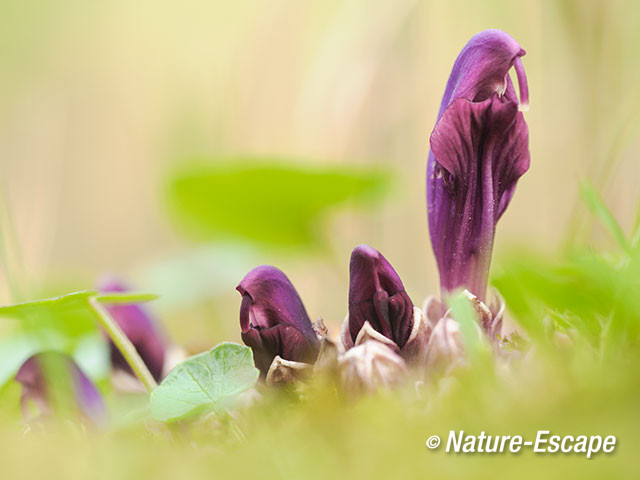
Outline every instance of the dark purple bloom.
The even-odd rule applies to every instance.
[[[352,251],[350,265],[349,306],[349,333],[354,343],[365,322],[369,322],[374,329],[392,341],[401,349],[406,344],[413,329],[414,315],[413,303],[406,292],[398,275],[391,265],[380,252],[366,245],[359,245]]]
[[[21,404],[24,417],[28,421],[48,416],[57,409],[65,406],[70,407],[71,411],[79,413],[98,426],[106,420],[106,410],[102,397],[92,382],[68,355],[53,351],[48,351],[33,355],[25,361],[17,373],[15,379],[22,385]],[[32,411],[35,406],[36,412]]]
[[[521,57],[526,53],[513,38],[500,30],[487,30],[474,36],[463,49],[456,60],[443,97],[437,122],[430,138],[431,150],[429,154],[427,172],[427,199],[430,235],[439,270],[443,293],[459,287],[465,287],[483,301],[485,296],[496,223],[507,207],[513,195],[517,181],[529,168],[528,131],[522,112],[528,107],[528,88]],[[520,103],[508,73],[514,66],[520,90]]]
[[[112,304],[104,306],[132,343],[154,378],[157,382],[162,379],[167,347],[165,340],[161,334],[157,323],[143,307],[137,305]],[[113,342],[109,340],[112,366],[117,369],[123,370],[133,375],[128,364]],[[102,280],[98,290],[103,293],[118,292],[125,292],[129,290],[122,282],[112,278]]]
[[[285,360],[308,363],[313,363],[318,355],[319,342],[300,297],[292,284],[283,272],[273,266],[259,266],[250,271],[236,288],[242,295],[240,314],[241,335],[245,344],[252,348],[256,367],[266,376],[273,359],[278,356]]]

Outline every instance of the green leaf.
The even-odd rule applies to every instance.
[[[66,294],[61,296],[31,301],[0,307],[0,316],[9,317],[19,317],[36,315],[43,311],[62,311],[69,308],[81,308],[86,305],[89,298],[94,297],[102,303],[124,303],[128,304],[146,302],[156,299],[157,295],[144,292],[117,292],[101,294],[95,291],[87,290]]]
[[[255,368],[251,349],[234,343],[224,342],[208,352],[191,357],[175,367],[157,388],[150,394],[151,414],[156,420],[170,422],[211,409],[223,409],[232,404],[239,394],[251,388],[259,376],[259,371]]]
[[[97,294],[96,298],[99,302],[109,304],[129,304],[149,302],[158,298],[158,295],[152,293],[140,292],[110,292],[112,293]]]
[[[575,329],[582,338],[597,348],[604,339],[615,349],[623,342],[636,343],[640,337],[640,323],[637,313],[640,309],[640,298],[637,294],[640,289],[640,255],[599,253],[590,248],[586,250],[574,249],[561,256],[536,254],[520,248],[507,254],[501,253],[496,259],[492,283],[501,293],[514,320],[525,329],[530,337],[545,342],[546,330],[542,319],[548,316],[554,319],[561,327]]]
[[[52,310],[62,310],[70,308],[75,308],[84,305],[90,297],[97,295],[97,291],[80,291],[56,297],[31,301],[0,307],[0,316],[9,317],[22,317],[36,315],[43,311]]]
[[[31,301],[0,307],[0,317],[6,317],[20,320],[19,326],[24,332],[41,337],[53,332],[60,336],[63,344],[67,344],[67,348],[74,348],[75,342],[86,335],[96,333],[98,329],[95,314],[89,304],[89,299],[94,297],[102,303],[139,303],[153,299],[156,295],[140,292],[129,292],[101,294],[91,290],[86,290],[55,297]]]
[[[467,351],[474,355],[486,349],[483,343],[478,331],[477,315],[469,299],[462,291],[449,298],[448,302],[451,309],[452,317],[458,322],[464,343]]]
[[[600,195],[591,184],[587,182],[583,182],[581,186],[581,192],[584,199],[592,213],[597,217],[613,237],[625,251],[629,251],[629,244],[624,232],[616,219],[609,209]]]
[[[47,332],[55,332],[69,339],[78,338],[97,329],[95,319],[88,307],[88,299],[98,293],[94,291],[80,291],[61,296],[37,300],[0,307],[0,317],[12,318],[20,321],[18,327],[25,332],[36,334]]]
[[[103,336],[99,331],[95,315],[88,302],[93,297],[104,303],[138,303],[150,300],[157,297],[149,293],[129,292],[102,294],[91,290],[86,290],[50,298],[31,301],[0,307],[0,316],[19,320],[18,333],[0,342],[0,386],[13,376],[27,357],[39,351],[50,350],[61,351],[74,356],[78,362],[93,379],[104,377],[108,371],[109,366],[108,351]]]
[[[328,212],[351,202],[371,202],[380,198],[388,186],[390,174],[386,172],[335,166],[310,168],[299,165],[274,164],[273,160],[232,159],[219,161],[214,165],[191,167],[176,173],[170,178],[167,195],[170,208],[179,225],[189,233],[201,239],[216,240],[227,238],[247,240],[256,244],[295,246],[321,245],[324,237],[320,222]]]

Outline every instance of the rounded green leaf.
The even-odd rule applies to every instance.
[[[151,394],[151,414],[154,419],[167,422],[178,420],[187,416],[218,407],[223,408],[232,404],[236,397],[253,386],[260,374],[254,365],[253,356],[250,348],[226,341],[209,351],[192,357],[177,365]]]
[[[277,246],[318,246],[323,244],[323,233],[322,222],[328,213],[351,204],[370,204],[380,199],[387,189],[391,173],[386,171],[350,168],[338,166],[311,167],[293,163],[285,164],[276,160],[264,159],[238,158],[234,159],[216,159],[207,165],[186,165],[169,178],[167,193],[168,204],[173,218],[185,233],[204,240],[242,239],[256,245]]]

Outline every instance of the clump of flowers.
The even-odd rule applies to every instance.
[[[504,302],[496,291],[490,302],[486,303],[486,290],[496,225],[512,199],[518,179],[529,169],[528,130],[522,112],[528,109],[528,88],[522,58],[525,52],[513,38],[499,30],[487,30],[472,37],[455,61],[430,140],[426,179],[427,209],[431,242],[440,275],[441,295],[428,297],[422,310],[415,306],[396,271],[380,252],[367,245],[358,245],[351,254],[348,310],[337,346],[329,339],[325,326],[314,328],[294,287],[283,273],[274,267],[264,266],[252,270],[238,286],[242,299],[240,318],[243,341],[253,349],[256,364],[268,384],[283,383],[310,373],[320,351],[335,346],[339,377],[346,390],[370,391],[402,381],[411,367],[427,375],[452,369],[464,363],[465,353],[460,326],[451,314],[448,303],[454,292],[463,291],[475,313],[479,332],[500,352]],[[514,68],[519,86],[519,99],[509,73]]]
[[[220,376],[226,375],[228,362],[236,363],[236,384],[230,382],[229,390],[235,394],[253,385],[258,376],[269,386],[287,385],[319,373],[337,379],[346,393],[369,392],[393,386],[409,377],[421,379],[433,378],[467,363],[463,330],[452,313],[451,297],[461,291],[470,304],[477,331],[498,354],[503,350],[501,332],[505,303],[496,291],[487,302],[487,284],[496,226],[513,197],[517,181],[529,169],[528,132],[523,113],[528,107],[528,89],[522,59],[525,52],[512,37],[499,30],[487,30],[472,37],[455,61],[430,140],[426,184],[429,233],[440,276],[441,296],[428,296],[422,309],[416,306],[395,269],[380,251],[365,244],[355,246],[350,258],[347,314],[339,334],[332,337],[322,320],[311,322],[300,296],[288,277],[276,267],[265,265],[252,269],[236,287],[241,296],[240,317],[241,340],[252,349],[254,368],[247,348],[225,343],[207,353],[218,368],[217,374],[200,354],[173,370],[158,389],[156,385],[184,355],[169,343],[148,311],[134,302],[95,307],[96,296],[88,302],[109,333],[113,376],[122,375],[133,380],[133,390],[143,387],[157,396],[156,417],[174,420],[192,409],[197,412],[203,401],[214,404],[230,392],[220,391]],[[105,418],[105,405],[96,387],[69,356],[50,351],[28,358],[15,377],[22,386],[22,408],[27,420],[48,418],[61,398],[66,408],[89,423],[100,424]],[[100,293],[125,292],[129,289],[119,280],[109,279],[99,284]],[[199,372],[211,383],[211,392],[198,382],[193,371]],[[508,73],[513,67],[519,84],[519,98]],[[187,399],[176,403],[173,388]],[[197,383],[194,388],[183,388],[187,378]],[[57,368],[54,376],[46,369],[52,364]],[[135,369],[139,382],[131,375]]]

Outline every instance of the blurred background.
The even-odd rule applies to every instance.
[[[579,181],[588,178],[601,193],[627,232],[633,227],[639,194],[640,110],[640,3],[631,0],[533,1],[454,1],[378,0],[152,1],[0,0],[0,170],[2,270],[0,300],[2,304],[90,288],[106,273],[121,275],[138,288],[163,296],[153,304],[173,338],[197,352],[225,339],[239,341],[237,284],[251,267],[268,262],[282,268],[296,286],[313,320],[320,317],[336,327],[347,312],[348,262],[352,247],[363,242],[380,249],[399,272],[415,304],[438,291],[438,276],[428,239],[424,182],[428,142],[448,75],[458,52],[472,35],[487,28],[503,28],[528,51],[524,59],[531,95],[531,109],[525,116],[530,129],[531,169],[521,180],[513,201],[498,227],[495,255],[499,266],[501,250],[523,243],[544,251],[556,251],[576,236],[607,242],[587,221],[578,195]]]

